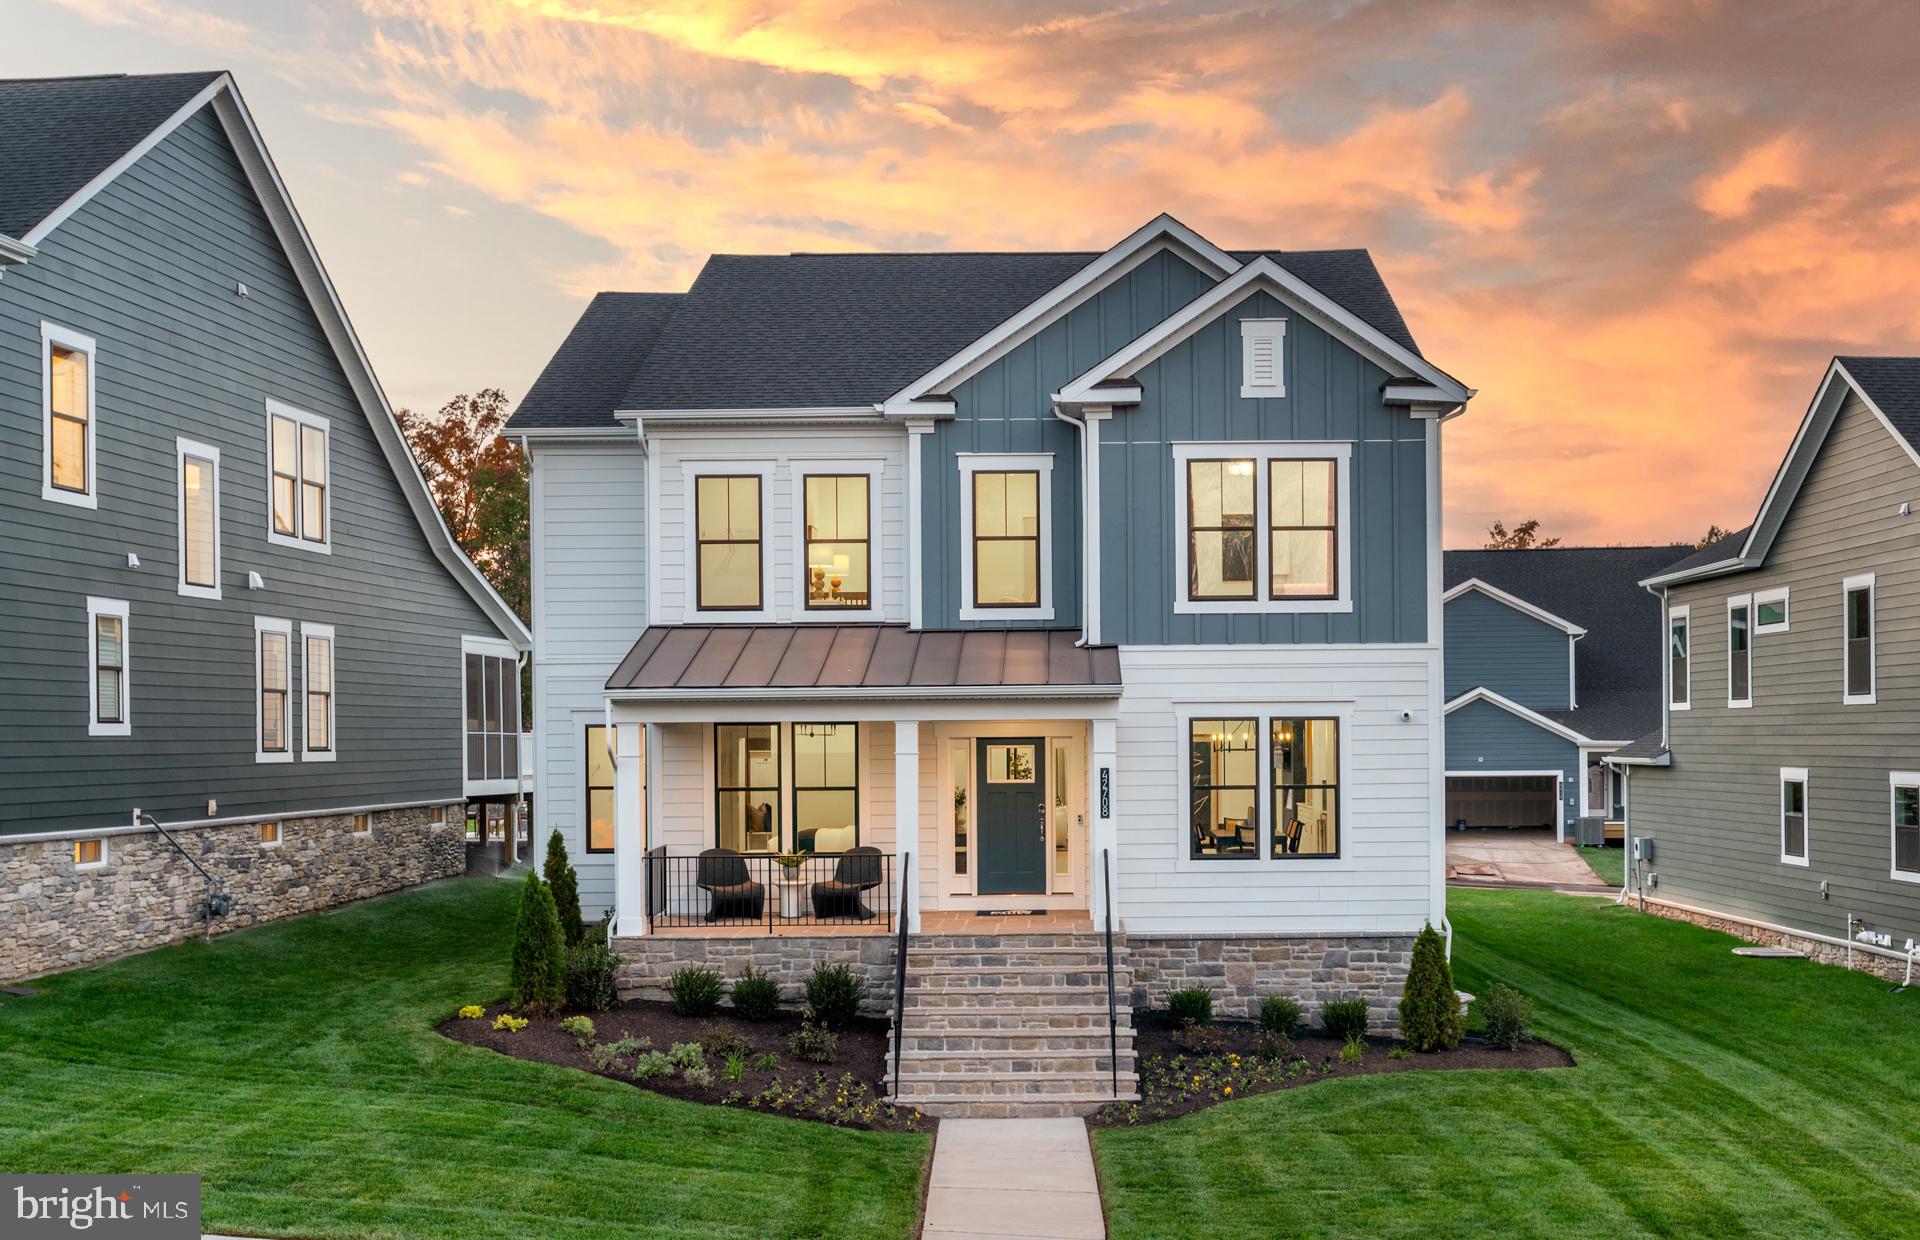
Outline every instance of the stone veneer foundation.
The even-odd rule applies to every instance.
[[[781,988],[783,1008],[801,1008],[801,987],[818,963],[844,963],[868,983],[862,1010],[877,1017],[891,1014],[895,982],[895,938],[883,935],[752,936],[700,938],[653,935],[615,938],[611,943],[621,961],[615,983],[625,998],[665,1000],[667,979],[678,969],[700,965],[712,969],[731,982],[751,966],[767,972]]]
[[[1859,949],[1850,953],[1845,947],[1796,934],[1766,928],[1728,916],[1716,916],[1677,907],[1650,898],[1630,905],[1648,913],[1722,932],[1751,943],[1799,951],[1815,962],[1851,968],[1895,982],[1904,981],[1908,967],[1904,959],[1894,959]],[[1920,976],[1920,965],[1913,971]]]
[[[1132,1002],[1135,1007],[1163,1006],[1170,991],[1201,985],[1213,991],[1217,1015],[1256,1018],[1262,998],[1271,995],[1291,996],[1302,1003],[1307,1021],[1316,1021],[1322,1003],[1358,994],[1368,999],[1371,1027],[1386,1033],[1397,1029],[1398,1007],[1411,959],[1413,936],[1324,937],[1251,935],[1204,936],[1128,933],[1127,940],[1132,972]]]
[[[107,865],[89,870],[75,867],[74,839],[100,838],[77,833],[17,843],[0,836],[0,981],[59,971],[169,944],[209,933],[201,908],[210,889],[207,882],[157,831],[106,834]],[[369,834],[355,834],[352,815],[282,818],[279,844],[262,845],[257,822],[176,829],[174,838],[234,896],[229,914],[211,923],[216,934],[328,908],[464,872],[465,852],[461,805],[448,803],[443,824],[432,822],[433,806],[371,812]]]

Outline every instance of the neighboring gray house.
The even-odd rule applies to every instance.
[[[249,923],[460,870],[463,803],[516,790],[517,657],[531,637],[451,541],[233,83],[224,72],[0,82],[0,521],[0,892],[38,889],[39,901],[0,901],[0,978],[59,968],[198,932],[208,885],[135,811],[163,822],[234,898],[231,924]]]
[[[1660,677],[1645,655],[1660,640],[1660,604],[1639,582],[1687,551],[1683,545],[1448,551],[1445,556],[1445,668],[1448,823],[1478,827],[1546,827],[1566,839],[1579,817],[1603,818],[1615,839],[1624,813],[1624,779],[1603,766],[1600,758],[1659,724]]]
[[[1798,946],[1821,958],[1900,973],[1920,927],[1920,547],[1920,358],[1838,357],[1831,365],[1752,526],[1648,577],[1665,597],[1664,727],[1608,759],[1629,774],[1629,834],[1650,856],[1636,863],[1629,882],[1656,912],[1722,926],[1746,937]]]

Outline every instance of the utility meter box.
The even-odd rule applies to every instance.
[[[1654,840],[1649,837],[1635,837],[1633,841],[1633,856],[1636,861],[1645,862],[1651,862],[1654,857]]]

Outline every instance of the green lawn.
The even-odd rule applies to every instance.
[[[1165,1125],[1099,1133],[1095,1148],[1114,1237],[1213,1236],[1854,1236],[1912,1236],[1920,1229],[1920,1099],[1920,991],[1894,995],[1877,979],[1807,962],[1735,959],[1729,937],[1584,899],[1530,891],[1450,890],[1458,982],[1472,992],[1502,980],[1536,999],[1538,1033],[1573,1050],[1581,1066],[1562,1071],[1405,1074],[1317,1084],[1229,1105]]]
[[[459,1005],[501,995],[518,884],[460,879],[428,889],[43,980],[39,998],[0,998],[0,1165],[12,1172],[191,1172],[203,1175],[207,1229],[255,1235],[496,1237],[911,1235],[917,1216],[927,1137],[870,1134],[670,1100],[580,1072],[522,1062],[441,1040],[432,1025]]]
[[[1594,847],[1576,846],[1576,851],[1602,882],[1617,888],[1624,883],[1625,853],[1623,847]]]

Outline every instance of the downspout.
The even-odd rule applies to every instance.
[[[514,722],[517,735],[515,750],[516,755],[515,798],[519,816],[524,819],[527,814],[525,786],[525,772],[528,756],[521,753],[521,742],[526,734],[520,732],[523,723],[517,718]],[[531,679],[523,675],[528,669],[531,651],[520,651],[516,663],[516,677],[524,680],[528,686],[527,705],[531,707]],[[527,823],[530,865],[535,851],[534,833],[530,819]]]
[[[1079,445],[1077,457],[1082,505],[1081,518],[1081,554],[1082,635],[1074,645],[1083,647],[1089,644],[1094,630],[1093,615],[1097,603],[1088,587],[1091,550],[1089,516],[1085,500],[1088,493],[1087,448],[1087,427],[1084,420],[1067,413],[1060,402],[1054,401],[1053,408],[1054,416],[1075,428]]]

